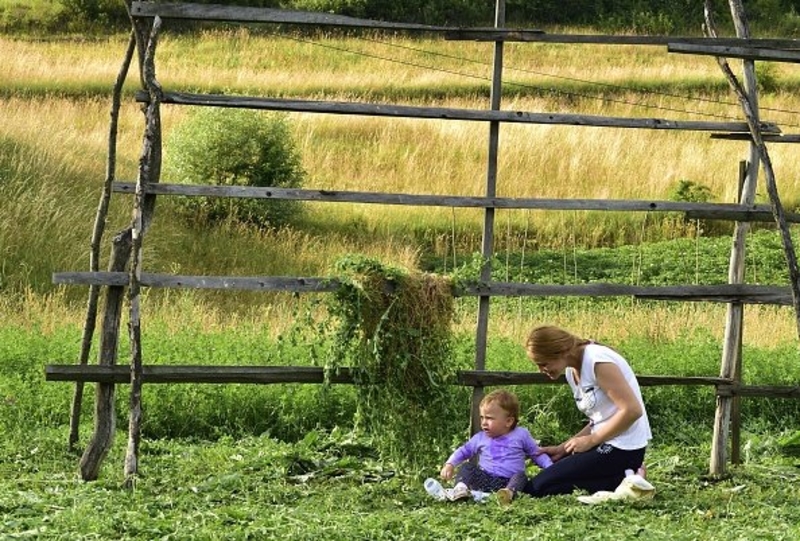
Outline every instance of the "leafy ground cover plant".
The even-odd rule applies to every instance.
[[[71,539],[371,539],[414,540],[513,539],[642,539],[664,540],[795,539],[800,532],[800,513],[794,501],[800,474],[794,462],[776,453],[774,439],[755,441],[747,461],[725,479],[715,480],[705,477],[709,433],[696,433],[685,445],[654,444],[648,452],[648,478],[658,489],[654,500],[638,502],[610,502],[599,507],[582,505],[573,495],[538,499],[522,497],[506,508],[493,502],[452,504],[432,500],[421,487],[424,476],[434,473],[438,461],[418,471],[401,470],[380,459],[370,440],[354,438],[348,431],[313,432],[296,444],[282,443],[269,437],[225,438],[212,442],[185,440],[144,440],[142,450],[149,457],[133,492],[121,489],[125,437],[118,437],[102,479],[91,484],[80,481],[74,471],[75,457],[64,451],[62,429],[35,429],[5,434],[0,446],[0,525],[4,538]]]
[[[793,539],[800,535],[800,512],[795,504],[796,483],[800,480],[796,457],[781,454],[781,437],[796,432],[797,401],[752,399],[743,402],[743,463],[726,479],[707,478],[713,392],[675,387],[643,390],[657,436],[648,452],[648,477],[659,491],[654,501],[587,508],[571,496],[535,500],[524,498],[508,509],[493,505],[446,505],[431,500],[421,487],[423,478],[436,474],[444,449],[419,447],[415,467],[394,461],[382,451],[380,439],[352,430],[356,398],[353,386],[332,386],[323,394],[324,386],[145,386],[145,436],[141,451],[142,469],[134,491],[122,490],[126,401],[125,385],[119,391],[120,431],[97,483],[83,483],[75,472],[79,457],[66,451],[71,384],[44,382],[41,367],[50,361],[77,357],[79,329],[37,324],[26,327],[0,327],[0,530],[6,538],[135,539],[173,538],[412,539],[576,539]],[[252,362],[285,364],[260,330],[238,325],[235,330],[181,329],[177,337],[158,325],[144,346],[150,358],[188,362],[197,352],[209,352],[215,362],[237,364],[249,351]],[[717,365],[719,342],[696,334],[672,341],[641,338],[615,344],[650,374],[697,374]],[[570,416],[575,409],[561,385],[519,387],[527,423],[547,444],[575,431],[581,420]],[[744,352],[754,375],[775,383],[797,381],[794,346]],[[464,389],[449,387],[452,417],[441,419],[432,436],[450,441],[462,438],[467,429],[469,398]],[[491,341],[488,363],[498,369],[523,369],[524,355],[515,342]],[[458,338],[452,349],[456,364],[468,364],[473,354],[469,339]],[[309,352],[283,344],[284,352],[298,362],[316,362]],[[89,438],[91,406],[87,400],[81,443]],[[706,359],[708,366],[696,366],[695,359]],[[195,417],[178,414],[188,408]]]

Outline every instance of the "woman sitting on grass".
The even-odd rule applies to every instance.
[[[553,380],[564,374],[570,386],[578,409],[588,417],[589,422],[582,430],[560,445],[541,448],[540,452],[551,458],[554,464],[527,482],[523,492],[535,497],[572,493],[576,488],[593,492],[615,490],[626,477],[626,470],[643,472],[642,466],[646,448],[652,436],[649,422],[636,376],[626,360],[611,348],[574,335],[560,328],[552,326],[541,326],[532,330],[526,342],[527,354],[540,371]]]

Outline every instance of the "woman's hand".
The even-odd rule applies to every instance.
[[[550,457],[553,462],[556,462],[568,454],[565,448],[565,443],[555,446],[544,446],[539,448],[537,455],[546,454]]]
[[[440,473],[440,477],[444,480],[449,480],[453,477],[454,473],[454,468],[453,464],[447,463],[442,468]]]
[[[589,450],[596,446],[594,435],[584,435],[582,436],[575,436],[563,444],[566,454],[581,453]]]

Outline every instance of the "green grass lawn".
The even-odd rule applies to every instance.
[[[800,532],[800,511],[796,504],[799,459],[780,454],[779,438],[796,429],[798,400],[743,400],[742,465],[729,469],[730,476],[719,479],[708,477],[714,398],[711,389],[668,387],[643,389],[655,436],[647,456],[648,478],[658,490],[652,502],[611,502],[595,508],[580,503],[573,495],[539,499],[521,498],[507,509],[494,502],[446,504],[432,500],[421,487],[425,477],[435,476],[451,448],[467,434],[469,390],[453,388],[451,407],[456,413],[441,418],[441,428],[412,466],[401,465],[380,452],[377,439],[352,433],[356,395],[354,386],[284,385],[145,385],[143,439],[139,455],[139,474],[133,490],[124,489],[128,386],[117,386],[117,436],[96,482],[83,483],[78,474],[79,455],[66,450],[72,384],[43,381],[42,367],[49,362],[71,362],[79,348],[79,329],[45,320],[26,327],[0,327],[0,521],[0,539],[572,539],[796,539]],[[311,356],[303,344],[277,346],[256,329],[240,326],[213,333],[190,327],[174,332],[155,326],[144,350],[162,362],[194,361],[205,353],[216,364],[242,363],[249,355],[255,363],[304,364]],[[715,370],[720,345],[710,337],[693,336],[670,342],[641,338],[619,344],[643,373],[696,374]],[[581,420],[564,385],[518,387],[525,424],[544,445],[557,441],[581,427]],[[798,380],[793,345],[780,349],[748,348],[745,352],[750,381],[780,384]],[[488,362],[496,369],[526,370],[519,344],[492,340]],[[93,391],[88,386],[78,448],[82,450],[91,435]],[[468,363],[473,352],[467,340],[457,344],[454,362]]]
[[[351,440],[344,434],[311,433],[303,442],[290,445],[263,436],[203,443],[186,440],[147,440],[142,444],[142,471],[133,491],[122,489],[122,464],[126,435],[120,432],[98,482],[84,483],[75,474],[78,457],[65,451],[66,428],[5,434],[0,451],[0,530],[4,539],[421,539],[463,540],[468,539],[638,539],[663,540],[796,539],[800,533],[800,511],[796,504],[796,488],[800,478],[800,464],[777,454],[772,438],[750,438],[744,464],[732,469],[731,476],[718,481],[706,478],[709,434],[694,434],[695,443],[680,446],[657,440],[648,453],[648,478],[658,490],[652,501],[610,502],[597,506],[586,506],[571,495],[536,500],[522,496],[509,507],[501,507],[493,500],[480,504],[472,502],[444,503],[431,500],[422,487],[423,478],[438,473],[438,461],[422,471],[403,472],[375,458],[368,441]]]

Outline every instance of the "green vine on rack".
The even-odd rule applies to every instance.
[[[453,345],[452,326],[454,303],[451,280],[447,277],[400,269],[361,255],[350,255],[336,261],[334,273],[342,286],[330,297],[328,309],[333,327],[333,344],[326,365],[326,374],[330,375],[341,366],[351,366],[358,391],[358,409],[355,426],[372,434],[380,450],[401,463],[426,455],[413,449],[430,452],[432,435],[437,433],[448,403],[449,384],[454,382],[456,370],[451,354]]]

